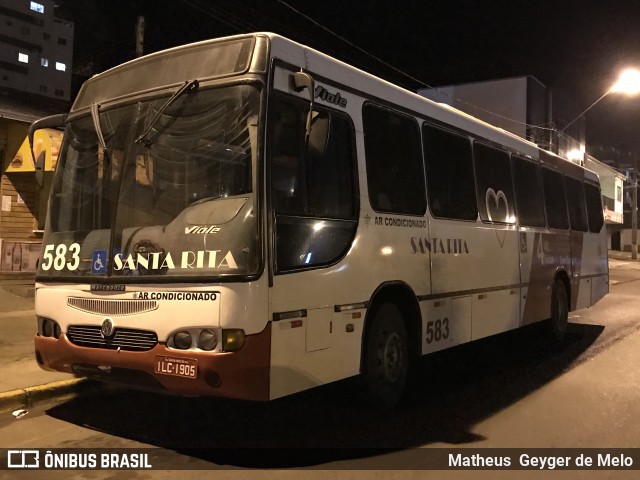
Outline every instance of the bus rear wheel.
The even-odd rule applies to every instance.
[[[564,282],[558,279],[555,279],[552,290],[551,309],[551,317],[549,320],[549,332],[553,339],[559,341],[563,339],[566,333],[568,325],[568,312],[569,312],[567,291]]]
[[[388,408],[392,407],[398,403],[403,392],[406,380],[408,367],[408,359],[407,336],[404,321],[400,311],[393,303],[385,303],[380,306],[374,314],[366,348],[366,353],[364,378],[369,400],[377,407]]]

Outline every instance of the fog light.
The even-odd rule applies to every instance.
[[[245,334],[243,330],[239,329],[224,329],[223,332],[223,350],[228,352],[233,351],[239,350],[244,345]]]
[[[214,330],[209,329],[205,329],[200,332],[198,343],[200,349],[208,351],[214,350],[217,345],[217,336]]]
[[[54,327],[54,323],[52,320],[44,318],[42,326],[43,336],[48,337],[54,336],[53,335]]]
[[[189,349],[192,343],[192,339],[190,333],[186,331],[179,331],[174,336],[174,344],[176,348],[183,349]]]

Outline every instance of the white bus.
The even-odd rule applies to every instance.
[[[54,176],[36,286],[36,358],[41,367],[188,395],[211,395],[256,400],[273,399],[360,374],[365,388],[377,404],[396,404],[405,386],[409,362],[416,357],[547,319],[557,337],[565,332],[569,311],[593,305],[608,292],[607,248],[598,176],[591,172],[454,109],[433,102],[276,34],[260,33],[201,42],[148,55],[95,76],[84,84],[68,116],[45,118],[31,128],[65,126],[64,140]]]

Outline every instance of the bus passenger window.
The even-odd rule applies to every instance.
[[[589,231],[593,233],[599,233],[604,223],[603,213],[602,198],[600,188],[596,185],[586,183],[584,184],[585,190],[585,194],[589,227]]]
[[[480,143],[474,143],[474,156],[476,179],[478,210],[483,221],[502,223],[515,223],[515,209],[509,156],[507,152],[490,147]]]
[[[424,124],[423,129],[424,146],[427,180],[427,190],[431,212],[436,217],[463,220],[476,220],[478,215],[473,171],[471,145],[469,139],[428,124]]]
[[[585,232],[588,231],[588,223],[585,202],[584,187],[582,181],[569,177],[565,177],[565,181],[567,194],[567,202],[569,209],[569,215],[571,228],[572,230]]]
[[[520,225],[532,227],[543,227],[546,225],[539,167],[535,163],[513,155],[512,162],[514,189],[517,215]]]
[[[376,105],[366,104],[363,108],[363,118],[369,199],[373,209],[379,212],[414,215],[423,215],[426,210],[426,202],[424,170],[421,152],[419,129],[414,118],[396,113]]]
[[[542,170],[543,186],[546,213],[549,227],[557,229],[569,229],[565,188],[562,174],[544,167]]]

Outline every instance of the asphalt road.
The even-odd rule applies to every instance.
[[[157,447],[153,455],[180,468],[203,468],[189,477],[238,478],[282,478],[327,478],[326,469],[336,470],[339,478],[541,478],[540,472],[510,472],[410,471],[416,448],[584,447],[603,448],[640,447],[640,431],[633,426],[640,424],[640,373],[635,373],[640,345],[640,310],[636,307],[640,294],[640,272],[634,267],[612,262],[611,293],[593,308],[573,313],[567,338],[560,344],[551,343],[534,327],[490,338],[424,358],[414,373],[416,379],[399,408],[386,412],[364,409],[352,397],[353,383],[346,381],[264,404],[214,399],[188,399],[120,389],[105,389],[103,394],[36,408],[19,422],[8,416],[0,417],[0,448],[93,448]],[[548,471],[543,478],[634,478],[636,472]],[[113,472],[97,471],[87,474],[63,472],[29,472],[33,478],[111,478]],[[120,472],[118,478],[178,478],[185,475],[179,472]],[[384,466],[394,465],[401,470],[389,472]]]

